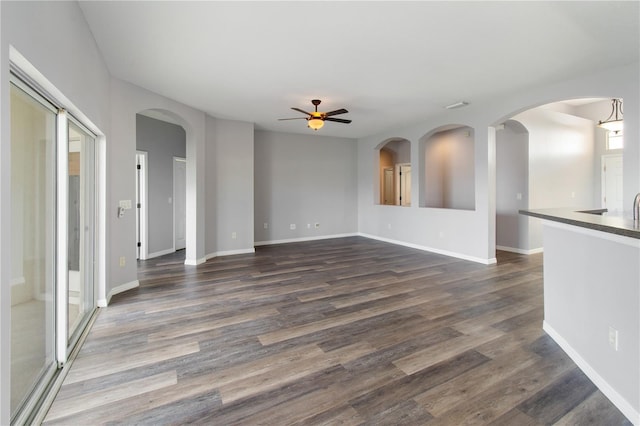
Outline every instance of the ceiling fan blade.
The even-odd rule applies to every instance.
[[[296,120],[303,119],[307,120],[307,117],[297,117],[295,118],[282,118],[278,119],[279,121],[290,120]]]
[[[328,121],[342,123],[348,124],[352,122],[352,120],[328,117],[324,119],[324,121]]]
[[[325,113],[325,117],[342,114],[348,113],[348,110],[347,110],[343,108],[341,109],[340,109]]]
[[[294,107],[290,108],[294,110],[308,115],[311,116],[312,114],[301,109]]]

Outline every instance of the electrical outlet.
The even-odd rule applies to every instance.
[[[522,193],[517,193],[516,195],[516,199],[518,200],[522,200]]]
[[[389,230],[390,228],[391,230],[391,225],[389,222],[387,226]]]
[[[121,256],[119,259],[119,265],[120,267],[124,267],[126,263],[126,260],[124,256]]]
[[[295,230],[296,228],[296,224],[290,224],[290,230]]]
[[[309,222],[307,225],[307,229],[310,229],[311,228],[311,224]]]
[[[619,339],[618,330],[617,330],[610,326],[609,329],[609,343],[610,347],[616,351],[620,350],[619,349]]]
[[[263,225],[264,227],[264,229],[268,229],[268,225],[269,227],[268,223],[265,222]]]
[[[236,239],[237,238],[237,234],[236,232],[232,232],[232,236],[231,234],[232,239]]]
[[[320,227],[320,223],[315,223],[315,225],[314,225],[316,229]]]

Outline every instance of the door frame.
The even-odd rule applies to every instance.
[[[185,185],[184,189],[185,199],[185,225],[186,223],[186,168],[187,162],[186,158],[174,156],[173,159],[173,175],[172,173],[173,181],[173,189],[172,193],[173,201],[172,205],[173,207],[173,249],[174,253],[177,249],[176,248],[176,167],[177,163],[185,163]],[[185,250],[186,248],[186,225],[185,227]]]
[[[404,206],[408,207],[411,204],[402,204],[401,198],[402,194],[401,179],[401,172],[403,168],[407,168],[411,169],[411,163],[396,163],[395,166],[396,191],[395,200],[395,204],[399,206]],[[409,190],[411,193],[411,186]]]
[[[148,152],[144,151],[136,150],[136,240],[136,251],[140,260],[145,260],[149,258],[148,243],[148,210],[147,206],[148,202]],[[140,166],[139,173],[137,167]],[[141,243],[138,248],[137,243]]]

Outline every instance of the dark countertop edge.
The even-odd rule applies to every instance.
[[[567,224],[612,234],[638,239],[640,239],[640,222],[635,222],[631,219],[627,219],[619,217],[608,217],[595,214],[585,213],[585,211],[592,211],[588,209],[577,211],[566,209],[537,209],[535,210],[519,210],[520,214],[538,218]]]

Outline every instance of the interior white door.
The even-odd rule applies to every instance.
[[[411,165],[401,165],[400,168],[400,205],[405,206],[411,206]]]
[[[621,154],[615,155],[604,155],[602,158],[602,207],[606,208],[610,211],[623,211],[623,205],[622,195],[623,189],[623,158]]]
[[[186,159],[174,157],[173,178],[173,195],[174,217],[174,246],[175,250],[185,249],[186,245]]]

